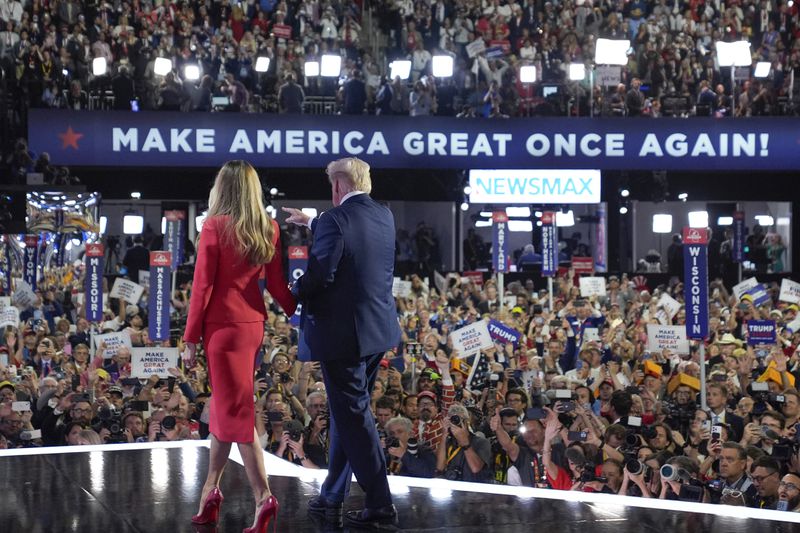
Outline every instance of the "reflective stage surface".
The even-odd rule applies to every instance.
[[[155,532],[240,532],[251,523],[255,507],[243,467],[234,460],[229,461],[221,487],[225,498],[219,526],[194,529],[189,518],[195,514],[208,460],[208,448],[195,445],[173,448],[125,448],[102,447],[102,451],[59,453],[35,455],[0,455],[0,532],[7,533],[107,532],[112,533]],[[517,532],[690,532],[800,532],[800,524],[763,519],[745,518],[761,512],[740,509],[739,516],[719,516],[720,507],[693,512],[627,506],[625,498],[596,501],[572,501],[573,495],[549,491],[547,498],[450,490],[462,486],[436,482],[431,489],[392,481],[393,496],[400,515],[399,527],[401,531],[474,533]],[[318,492],[319,482],[307,472],[300,477],[292,476],[302,471],[281,467],[280,461],[273,458],[267,462],[272,490],[281,503],[278,530],[291,533],[326,531],[307,516],[306,501]],[[359,508],[364,497],[355,484],[345,508]],[[516,489],[516,493],[525,493],[525,489]]]

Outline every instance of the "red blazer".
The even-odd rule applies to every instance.
[[[275,253],[268,264],[256,266],[250,265],[247,260],[239,255],[231,243],[221,243],[220,232],[228,216],[216,216],[205,219],[201,235],[194,273],[188,318],[183,339],[188,342],[199,343],[202,336],[205,323],[228,323],[265,321],[267,313],[258,281],[266,275],[266,288],[279,303],[288,316],[294,315],[297,303],[288,289],[282,263],[280,232],[277,222],[273,221]]]

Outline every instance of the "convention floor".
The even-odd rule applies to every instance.
[[[85,533],[192,532],[239,532],[252,521],[254,508],[245,474],[237,454],[232,454],[221,487],[225,499],[218,527],[194,528],[189,520],[196,510],[208,458],[207,442],[149,444],[0,451],[0,530],[4,533],[44,533],[77,532]],[[391,478],[392,491],[400,516],[397,530],[419,532],[491,533],[500,532],[690,532],[800,532],[800,517],[789,513],[697,504],[681,504],[621,497],[449,482],[442,480],[415,480],[408,478]],[[306,500],[316,494],[324,472],[304,470],[267,455],[267,464],[272,488],[281,505],[277,530],[292,533],[326,531],[322,526],[314,523],[306,513]],[[364,496],[355,484],[347,508],[359,508]]]

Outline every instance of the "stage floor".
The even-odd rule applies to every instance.
[[[221,487],[225,497],[219,526],[194,529],[189,520],[196,510],[208,460],[207,442],[165,443],[0,451],[0,530],[4,533],[49,533],[72,532],[90,533],[189,532],[240,532],[252,522],[254,507],[245,473],[236,454],[232,454]],[[681,503],[669,502],[612,496],[403,478],[391,478],[393,496],[400,515],[398,531],[435,532],[478,533],[548,531],[628,533],[633,532],[800,532],[800,517],[794,514],[732,507]],[[324,471],[311,472],[266,455],[272,490],[281,503],[278,531],[295,533],[325,531],[308,517],[305,502],[317,493]],[[364,496],[355,484],[346,508],[360,508]]]

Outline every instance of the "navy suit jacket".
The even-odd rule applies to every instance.
[[[366,194],[360,194],[349,198],[339,206],[325,212],[311,223],[314,241],[309,254],[307,270],[294,284],[292,292],[302,304],[298,358],[302,360],[324,361],[365,357],[397,346],[400,340],[400,330],[392,291],[395,251],[395,228],[393,216],[390,210],[376,202]]]

